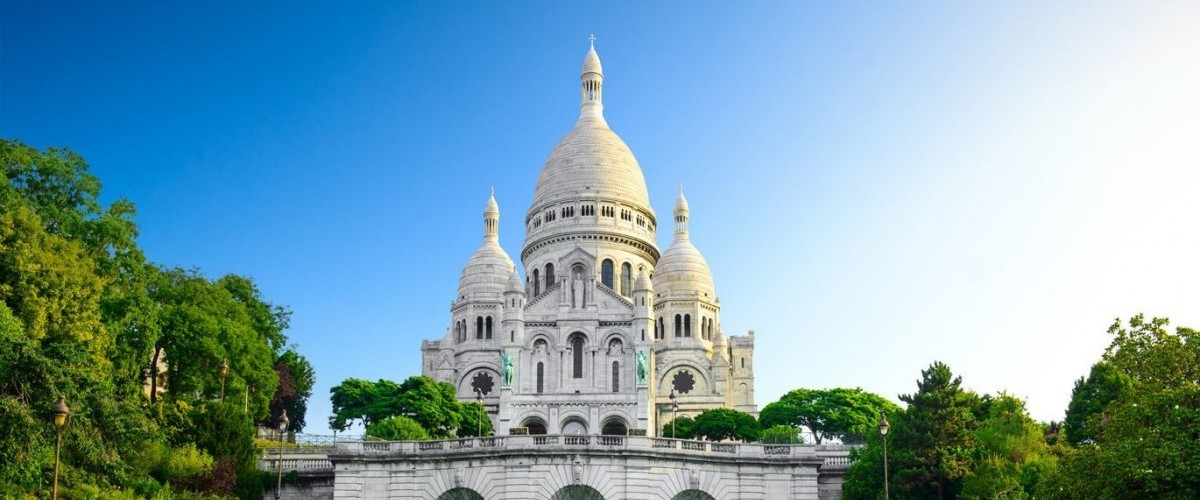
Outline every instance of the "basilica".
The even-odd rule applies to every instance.
[[[441,339],[423,341],[423,374],[456,385],[461,401],[483,401],[497,434],[628,435],[656,436],[674,416],[694,416],[707,409],[727,407],[756,415],[753,368],[754,332],[727,336],[720,321],[720,303],[708,264],[689,237],[690,207],[681,189],[672,209],[672,243],[661,253],[657,243],[658,218],[651,204],[643,174],[633,153],[607,123],[603,112],[604,74],[594,46],[584,56],[580,86],[580,118],[551,151],[540,172],[534,196],[524,218],[525,239],[520,256],[524,277],[499,244],[500,210],[493,192],[483,211],[483,241],[464,266],[450,310],[450,324]]]

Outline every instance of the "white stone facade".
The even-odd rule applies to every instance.
[[[594,48],[586,54],[581,79],[581,112],[577,123],[553,149],[541,170],[533,201],[524,218],[525,241],[520,257],[525,273],[524,280],[498,243],[500,212],[494,196],[488,199],[484,214],[484,241],[463,269],[445,336],[423,342],[423,374],[455,384],[460,400],[472,402],[480,391],[499,436],[521,426],[536,434],[626,434],[627,430],[652,436],[672,415],[671,391],[677,395],[678,415],[695,415],[709,408],[728,407],[755,414],[753,364],[754,334],[725,337],[720,320],[720,304],[706,260],[692,244],[688,230],[689,206],[681,190],[673,211],[674,241],[661,255],[656,242],[657,216],[650,205],[643,173],[633,153],[609,127],[602,112],[603,71]]]

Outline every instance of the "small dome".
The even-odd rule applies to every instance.
[[[508,281],[508,285],[507,292],[523,292],[523,286],[514,265]]]
[[[634,284],[634,291],[648,290],[652,290],[651,283],[644,269],[639,270],[637,277]]]
[[[655,292],[659,294],[696,293],[700,298],[715,299],[715,289],[710,269],[706,261],[700,252],[686,238],[682,239],[677,236],[675,240],[664,253],[658,262],[652,281]]]
[[[512,274],[513,262],[496,241],[486,241],[472,255],[464,267],[459,281],[458,298],[480,293],[501,295],[505,290]]]
[[[592,46],[587,53],[583,64],[581,74],[585,75],[589,73],[595,73],[603,76],[602,67],[598,55]]]
[[[671,294],[688,296],[695,295],[702,299],[715,300],[715,289],[709,266],[703,256],[691,243],[688,228],[689,211],[687,202],[681,189],[674,208],[675,222],[675,238],[658,262],[653,279],[654,290],[660,294]]]
[[[484,235],[483,242],[470,258],[464,267],[459,283],[457,299],[470,295],[479,293],[499,295],[503,293],[514,269],[513,262],[500,246],[498,240],[499,210],[493,192],[485,206],[484,219]]]

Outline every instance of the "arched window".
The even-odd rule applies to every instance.
[[[551,263],[547,263],[545,267],[545,287],[548,289],[552,287],[555,282],[554,265]]]
[[[493,321],[491,316],[487,316],[485,322],[486,327],[485,330],[485,339],[492,339],[493,329]]]
[[[690,314],[684,315],[684,337],[692,337],[692,324]]]
[[[478,315],[476,323],[476,339],[482,339],[483,337],[484,328],[483,317]]]
[[[616,393],[619,392],[619,362],[614,361],[612,365],[612,392]]]
[[[572,347],[573,365],[573,378],[583,378],[583,366],[584,344],[584,338],[580,335],[576,335],[571,342]]]
[[[540,394],[543,393],[544,369],[544,365],[542,362],[538,362],[536,369],[536,393]]]
[[[741,359],[741,368],[745,368],[745,359],[743,356]]]
[[[607,259],[602,262],[601,273],[601,282],[610,289],[614,289],[614,266],[613,261]]]
[[[678,314],[675,317],[674,329],[675,331],[675,337],[682,337],[682,316]]]
[[[539,277],[540,275],[538,269],[533,269],[533,296],[537,297],[536,296],[540,294],[540,281]]]
[[[661,316],[658,320],[658,327],[657,334],[656,338],[662,339],[665,338],[665,327],[664,320]]]
[[[632,270],[630,263],[623,263],[621,269],[621,285],[620,294],[624,296],[629,296],[631,292]]]

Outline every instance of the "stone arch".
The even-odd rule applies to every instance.
[[[582,485],[570,485],[560,489],[551,496],[549,500],[605,500],[604,496],[598,491],[590,486]]]
[[[671,500],[716,500],[713,496],[703,491],[696,489],[689,489],[680,492],[671,498]]]
[[[532,351],[538,340],[545,340],[547,347],[547,351],[555,347],[553,336],[549,332],[543,331],[538,331],[531,334],[526,335],[526,348]]]
[[[546,420],[541,416],[536,414],[527,416],[520,420],[521,426],[529,429],[529,433],[541,435],[547,434],[547,427]]]
[[[477,492],[468,488],[461,487],[457,487],[452,489],[448,490],[437,497],[436,500],[484,500],[483,496]]]
[[[611,415],[601,420],[601,435],[618,435],[622,436],[626,435],[629,428],[628,423],[624,417],[620,415]]]
[[[581,415],[570,415],[562,419],[559,434],[568,435],[587,435],[590,431],[587,419]]]
[[[675,363],[663,370],[658,382],[662,394],[666,394],[673,390],[672,380],[676,373],[681,370],[687,370],[692,373],[695,381],[695,387],[687,394],[711,394],[713,385],[710,380],[708,371],[692,363],[684,361]]]
[[[603,341],[597,345],[606,348],[614,339],[619,339],[625,347],[632,347],[633,343],[633,338],[622,330],[618,329],[614,329],[606,332],[602,335]]]
[[[462,370],[462,375],[459,379],[457,386],[460,395],[465,394],[474,397],[474,390],[473,383],[476,376],[481,373],[486,374],[492,381],[492,388],[487,390],[484,396],[489,397],[498,396],[501,380],[501,375],[499,369],[492,364],[482,363],[475,363]]]

